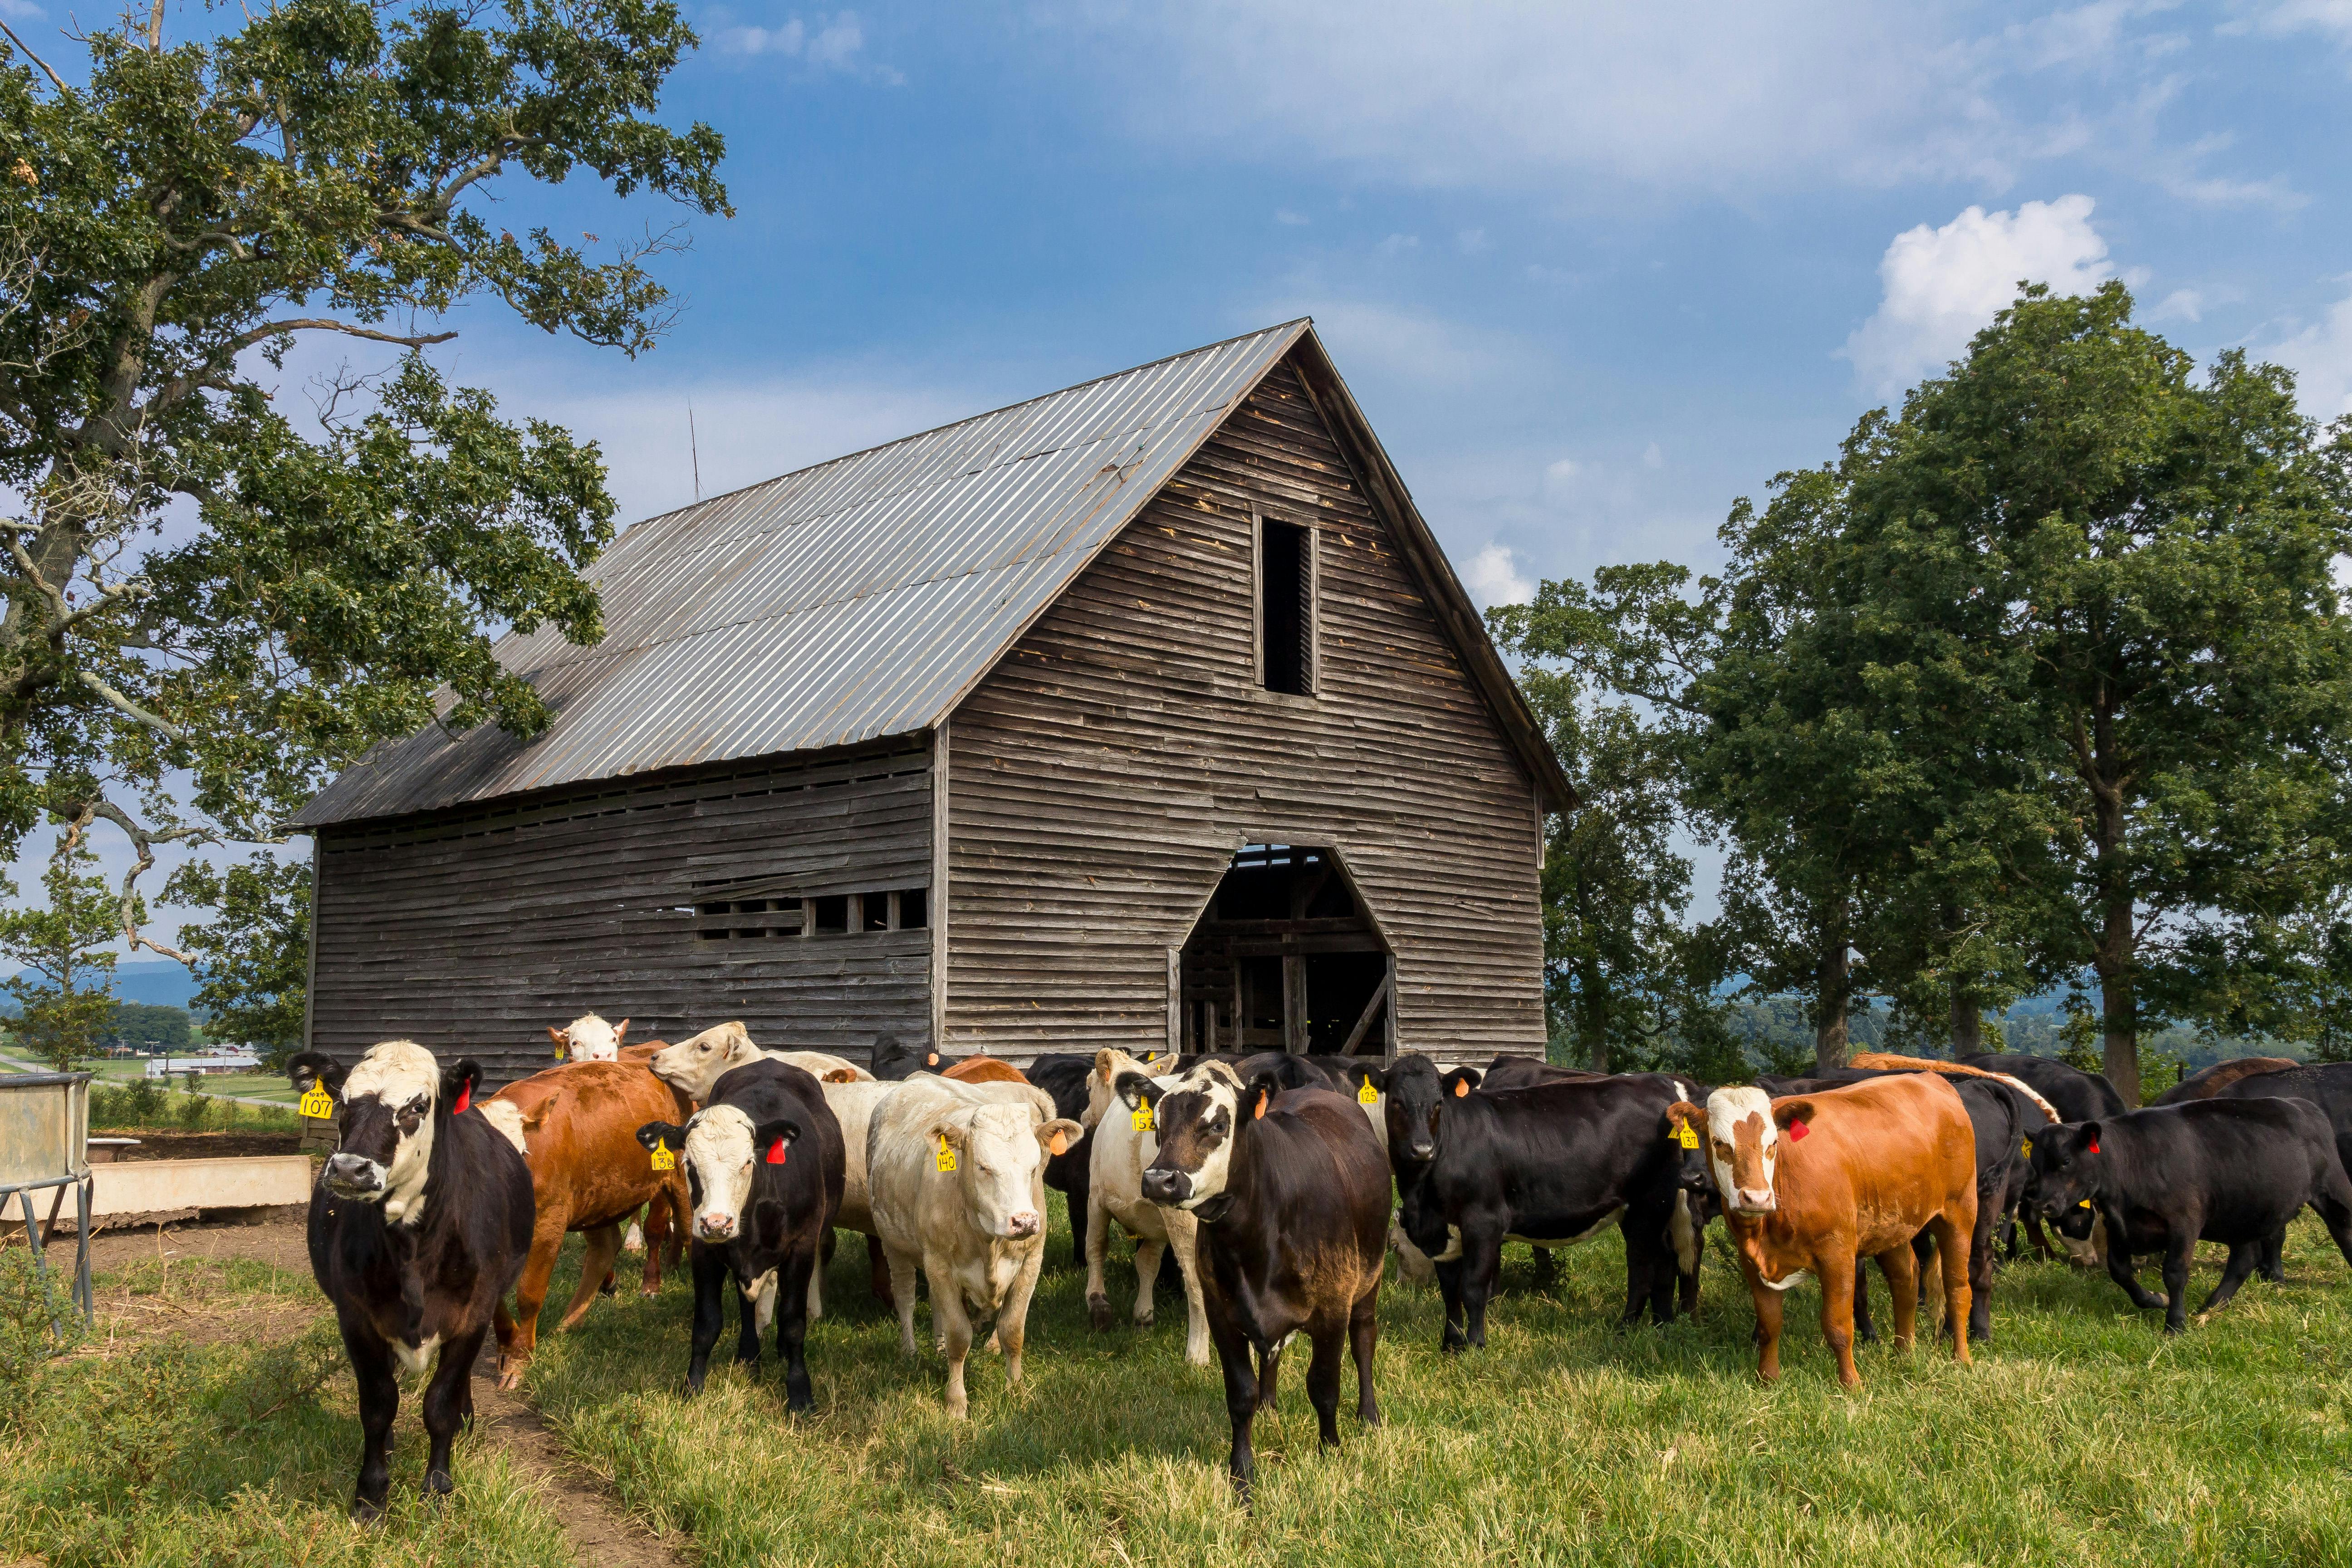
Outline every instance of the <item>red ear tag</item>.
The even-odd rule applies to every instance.
[[[452,1115],[463,1115],[469,1108],[472,1085],[469,1080],[461,1089],[460,1094],[452,1110]]]
[[[2098,1143],[2095,1141],[2089,1144],[2087,1152],[2094,1154],[2100,1152],[2100,1149]]]
[[[765,1162],[773,1165],[783,1165],[786,1162],[786,1142],[781,1138],[771,1145]]]
[[[1801,1140],[1809,1134],[1809,1125],[1805,1122],[1801,1121],[1790,1123],[1787,1130],[1788,1135],[1791,1141]]]

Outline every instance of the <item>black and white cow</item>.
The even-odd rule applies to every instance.
[[[813,1390],[804,1358],[810,1279],[820,1267],[845,1191],[845,1152],[840,1127],[815,1077],[789,1064],[766,1058],[730,1069],[719,1078],[706,1104],[684,1126],[655,1121],[639,1128],[637,1140],[649,1150],[682,1152],[690,1195],[691,1267],[695,1293],[688,1382],[689,1394],[699,1394],[721,1329],[726,1280],[734,1280],[739,1306],[739,1363],[756,1366],[761,1355],[760,1334],[773,1318],[778,1353],[786,1363],[787,1408],[799,1413],[814,1409]]]
[[[2045,1129],[2032,1140],[2033,1202],[2068,1234],[2086,1235],[2095,1215],[2105,1223],[2108,1273],[2139,1308],[2166,1308],[2166,1332],[2179,1333],[2185,1325],[2188,1275],[2197,1241],[2217,1241],[2231,1248],[2222,1277],[2200,1310],[2200,1317],[2227,1303],[2294,1215],[2307,1205],[2317,1212],[2348,1263],[2352,1263],[2352,1184],[2336,1152],[2334,1130],[2317,1107],[2303,1100],[2216,1098]],[[2138,1282],[2133,1255],[2161,1253],[2165,1295],[2153,1295]]]
[[[1388,1153],[1396,1176],[1402,1228],[1434,1261],[1447,1311],[1442,1343],[1448,1350],[1484,1346],[1486,1305],[1495,1291],[1502,1247],[1507,1239],[1555,1247],[1586,1240],[1614,1222],[1626,1245],[1628,1280],[1623,1321],[1638,1321],[1645,1309],[1659,1324],[1672,1321],[1679,1285],[1683,1310],[1695,1310],[1706,1221],[1704,1175],[1688,1168],[1666,1122],[1666,1107],[1709,1092],[1696,1081],[1649,1074],[1538,1082],[1504,1090],[1479,1088],[1474,1068],[1441,1073],[1426,1057],[1408,1055],[1368,1074],[1387,1097]]]
[[[1234,1489],[1246,1500],[1255,1478],[1251,1433],[1255,1411],[1272,1402],[1282,1348],[1303,1331],[1313,1348],[1307,1384],[1324,1447],[1339,1446],[1337,1414],[1343,1349],[1352,1353],[1359,1385],[1358,1417],[1367,1426],[1380,1424],[1371,1373],[1390,1207],[1389,1172],[1365,1115],[1353,1100],[1323,1088],[1284,1090],[1272,1072],[1244,1081],[1227,1062],[1196,1065],[1164,1091],[1143,1069],[1120,1073],[1112,1087],[1126,1105],[1153,1107],[1159,1151],[1141,1176],[1141,1194],[1151,1203],[1189,1212],[1200,1222],[1196,1243],[1199,1276],[1213,1341],[1222,1366],[1232,1436],[1229,1467]]]
[[[430,1052],[411,1041],[380,1043],[347,1069],[321,1053],[301,1052],[288,1066],[297,1089],[322,1087],[335,1100],[340,1142],[313,1191],[308,1216],[308,1248],[318,1284],[333,1306],[357,1383],[363,1446],[352,1513],[364,1521],[380,1516],[390,1491],[389,1442],[399,1403],[398,1371],[415,1375],[433,1366],[421,1409],[430,1445],[423,1489],[427,1498],[452,1490],[451,1447],[457,1430],[471,1417],[470,1373],[501,1298],[513,1286],[530,1254],[535,1215],[531,1176],[517,1145],[470,1104],[484,1069],[471,1058],[442,1069]]]

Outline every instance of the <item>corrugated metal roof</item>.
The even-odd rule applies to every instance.
[[[457,733],[435,727],[377,749],[307,805],[294,821],[307,826],[429,810],[471,801],[654,770],[845,744],[922,730],[936,722],[1138,511],[1307,329],[1303,320],[1261,331],[701,501],[630,528],[585,574],[601,594],[607,636],[593,647],[571,646],[552,627],[501,639],[497,657],[536,686],[557,716],[528,744],[488,724]]]

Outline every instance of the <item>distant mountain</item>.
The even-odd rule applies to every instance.
[[[191,1009],[198,983],[183,964],[168,960],[147,959],[119,962],[115,971],[115,994],[121,1001]],[[0,1016],[14,1016],[17,1009],[11,1004],[0,1009]]]

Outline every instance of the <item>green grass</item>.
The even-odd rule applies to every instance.
[[[942,1362],[928,1346],[909,1363],[865,1290],[863,1246],[845,1246],[827,1280],[833,1310],[810,1336],[819,1414],[788,1416],[772,1353],[755,1377],[731,1367],[732,1319],[704,1395],[682,1397],[690,1289],[680,1273],[650,1302],[627,1289],[566,1336],[548,1318],[527,1387],[583,1465],[701,1564],[1351,1563],[2352,1563],[2352,1274],[2309,1220],[2292,1233],[2286,1287],[2251,1283],[2225,1313],[2170,1342],[2107,1280],[2056,1263],[2012,1266],[1996,1282],[1996,1344],[1960,1369],[1938,1348],[1862,1351],[1863,1393],[1839,1391],[1809,1285],[1791,1293],[1781,1384],[1755,1383],[1747,1293],[1714,1231],[1700,1322],[1621,1332],[1613,1325],[1623,1273],[1613,1239],[1569,1252],[1558,1289],[1536,1293],[1525,1249],[1514,1248],[1484,1352],[1442,1356],[1436,1293],[1389,1288],[1376,1376],[1388,1426],[1365,1433],[1341,1405],[1342,1451],[1319,1454],[1305,1394],[1306,1346],[1286,1358],[1280,1410],[1259,1420],[1256,1507],[1235,1508],[1223,1474],[1226,1431],[1218,1374],[1181,1363],[1181,1300],[1163,1292],[1153,1331],[1124,1326],[1133,1269],[1116,1255],[1109,1278],[1121,1327],[1090,1331],[1056,1199],[1049,1268],[1031,1315],[1026,1388],[1008,1392],[995,1357],[974,1354],[970,1422],[944,1418]],[[49,1562],[540,1563],[565,1560],[549,1521],[492,1453],[461,1444],[458,1503],[435,1520],[407,1509],[373,1537],[341,1523],[358,1445],[349,1380],[327,1340],[198,1352],[142,1352],[128,1368],[71,1363],[0,1450],[0,1542],[34,1542]],[[118,1274],[110,1289],[308,1293],[308,1280],[234,1265],[215,1278],[176,1263],[166,1275]],[[404,1411],[394,1496],[413,1493],[423,1447],[412,1407]],[[579,1265],[575,1240],[550,1298],[560,1305]],[[251,1415],[323,1373],[315,1394]],[[2200,1300],[2218,1272],[2204,1262],[2191,1284]]]

